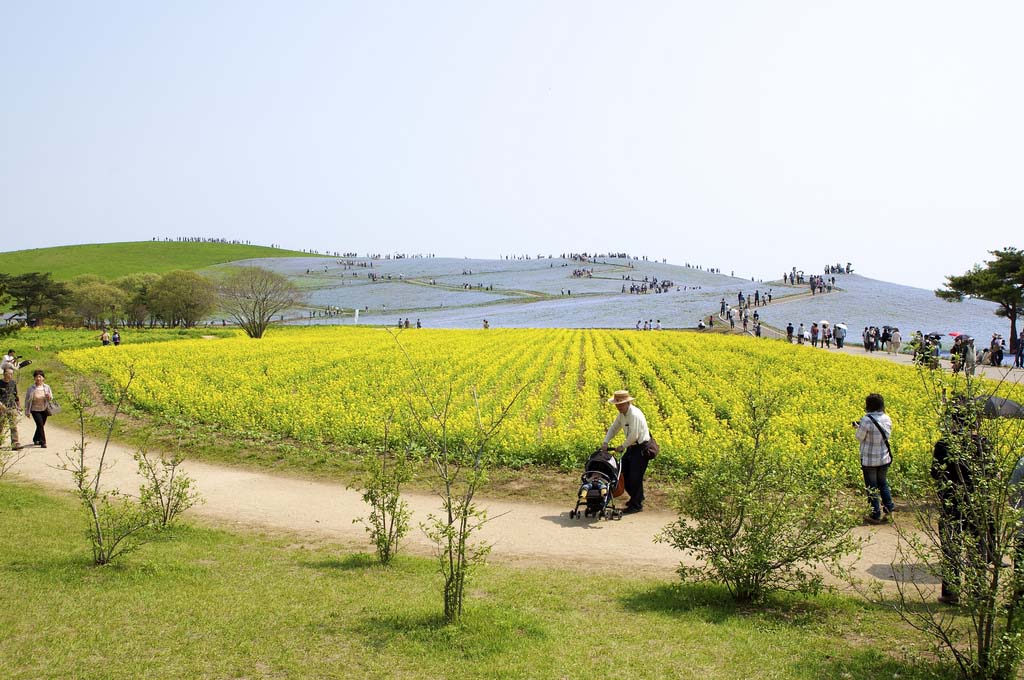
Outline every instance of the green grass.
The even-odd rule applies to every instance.
[[[178,269],[195,270],[242,259],[276,257],[309,257],[309,255],[296,251],[259,246],[231,244],[152,241],[62,246],[0,253],[0,271],[13,275],[36,271],[51,272],[55,280],[68,280],[82,274],[94,274],[111,279],[133,273],[144,272],[161,273]]]
[[[91,566],[78,509],[68,497],[48,495],[22,483],[0,482],[0,665],[0,677],[293,678],[567,678],[625,676],[636,678],[926,678],[938,669],[920,654],[920,640],[890,613],[847,598],[830,596],[809,600],[781,596],[756,609],[733,605],[721,590],[610,573],[488,566],[470,583],[465,620],[459,627],[444,626],[440,617],[440,583],[433,561],[400,557],[392,568],[380,568],[368,556],[325,545],[296,544],[290,537],[234,533],[186,524],[113,566]]]

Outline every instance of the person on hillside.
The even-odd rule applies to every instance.
[[[16,451],[24,448],[20,445],[17,424],[21,409],[13,367],[3,368],[2,380],[0,384],[0,419],[10,430],[11,449]]]
[[[892,462],[889,440],[893,428],[891,418],[885,412],[883,396],[872,392],[865,399],[865,415],[858,421],[853,423],[859,444],[862,472],[871,513],[865,520],[871,524],[883,523],[883,510],[890,515],[895,509],[887,479],[888,469]]]
[[[804,324],[800,323],[797,333],[797,344],[803,345],[805,336],[805,331]]]
[[[811,339],[811,343],[813,347],[818,347],[819,333],[820,331],[817,322],[813,322],[810,329]]]
[[[1022,330],[1017,340],[1015,355],[1014,367],[1019,368],[1024,368],[1024,330]]]
[[[111,337],[111,340],[114,346],[119,346],[121,342],[121,337],[118,330],[115,329]]]
[[[898,354],[900,350],[902,342],[902,337],[898,328],[893,328],[891,336],[889,348],[891,354]]]
[[[794,328],[791,322],[789,322],[786,327],[786,337],[788,343],[792,344],[793,340],[794,332]]]
[[[37,368],[33,373],[34,383],[28,387],[24,401],[25,416],[33,418],[36,428],[32,442],[42,448],[46,448],[45,424],[48,416],[48,407],[53,398],[51,387],[45,381],[45,374],[43,370]]]
[[[111,338],[110,334],[107,329],[103,329],[98,339],[101,341],[102,346],[109,346],[111,343]]]
[[[629,513],[643,512],[644,493],[643,480],[650,459],[657,454],[657,445],[650,432],[645,416],[639,408],[632,404],[634,399],[627,390],[619,390],[607,401],[616,407],[618,414],[607,431],[601,449],[607,451],[612,440],[620,430],[624,432],[624,442],[614,450],[625,452],[621,459],[621,469],[624,479],[625,490],[629,497],[624,512]]]

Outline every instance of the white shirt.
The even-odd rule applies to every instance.
[[[624,413],[619,413],[611,425],[604,440],[605,447],[621,429],[625,431],[625,439],[623,443],[626,447],[648,441],[650,437],[647,421],[643,413],[631,403],[629,409]]]

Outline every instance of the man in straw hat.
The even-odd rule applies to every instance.
[[[621,468],[624,479],[625,491],[630,495],[624,513],[642,512],[644,499],[643,478],[650,458],[657,453],[657,446],[651,436],[645,416],[639,408],[632,404],[634,400],[627,390],[618,390],[607,402],[616,406],[618,414],[609,428],[603,442],[602,450],[607,450],[610,442],[620,430],[624,431],[625,437],[622,445],[614,448],[618,451],[626,451],[621,460]]]

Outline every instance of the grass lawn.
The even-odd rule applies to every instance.
[[[34,271],[51,272],[54,280],[68,280],[82,274],[94,274],[111,279],[137,272],[161,273],[178,269],[193,270],[242,259],[274,257],[312,257],[302,252],[267,247],[235,244],[151,241],[63,246],[0,253],[0,270],[12,276]]]
[[[470,584],[467,611],[461,626],[442,625],[440,579],[431,560],[400,558],[392,568],[380,568],[368,556],[336,546],[303,544],[296,537],[238,533],[188,524],[109,567],[92,567],[78,508],[69,497],[50,495],[18,482],[0,481],[0,584],[0,677],[293,678],[569,678],[619,676],[639,678],[926,678],[938,669],[926,659],[921,640],[889,612],[837,595],[808,600],[782,595],[757,608],[739,608],[719,589],[611,574],[602,579],[567,569],[484,567]]]

